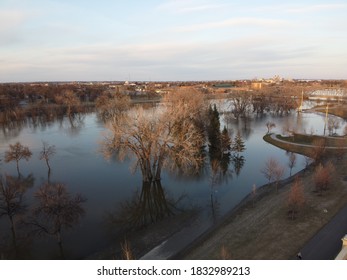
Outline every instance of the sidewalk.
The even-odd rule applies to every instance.
[[[333,260],[338,254],[342,247],[342,243],[341,239],[347,234],[347,204],[340,212],[335,215],[331,221],[327,224],[313,237],[308,241],[301,251],[302,259],[313,260]]]

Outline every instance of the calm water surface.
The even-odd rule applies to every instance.
[[[22,179],[32,174],[35,179],[33,185],[25,194],[25,202],[30,208],[35,202],[33,195],[38,188],[47,181],[48,175],[47,168],[44,161],[38,160],[43,140],[56,147],[56,154],[50,161],[52,169],[50,176],[50,181],[64,183],[71,194],[81,193],[87,200],[84,204],[85,214],[77,225],[63,233],[63,241],[66,258],[85,258],[107,247],[110,241],[105,225],[107,213],[114,211],[122,205],[131,201],[135,193],[140,193],[142,186],[141,174],[131,171],[132,161],[119,162],[115,160],[106,161],[100,151],[100,143],[103,139],[106,129],[95,113],[86,114],[77,124],[72,124],[67,118],[62,122],[54,122],[49,125],[35,127],[28,123],[15,133],[0,131],[0,154],[1,158],[0,169],[1,174],[17,177],[17,173],[15,163],[4,163],[4,154],[9,145],[19,141],[24,145],[28,146],[33,153],[32,158],[27,162],[23,160],[19,162]],[[294,112],[286,116],[276,117],[269,115],[253,118],[246,123],[234,121],[228,124],[233,137],[237,131],[241,132],[246,144],[246,151],[242,153],[244,157],[244,163],[238,173],[230,163],[228,174],[220,180],[215,180],[211,174],[209,165],[199,178],[193,178],[181,177],[164,171],[162,178],[162,187],[170,200],[177,200],[181,197],[179,208],[186,209],[199,208],[204,218],[212,221],[229,211],[251,191],[253,185],[260,186],[267,182],[260,171],[264,164],[265,160],[271,157],[275,158],[287,168],[285,177],[289,176],[288,154],[284,151],[264,142],[262,138],[266,132],[266,122],[270,120],[276,123],[275,132],[281,133],[283,125],[294,124],[298,131],[322,134],[324,126],[324,116],[319,114],[307,113],[299,115]],[[50,237],[37,237],[29,247],[28,258],[49,259],[59,257],[55,238]],[[3,216],[0,220],[0,245],[4,248],[11,243],[10,224],[7,217]],[[294,173],[302,169],[305,165],[303,157],[298,155],[297,162],[292,171]]]

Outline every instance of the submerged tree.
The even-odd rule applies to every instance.
[[[111,118],[117,117],[126,112],[130,107],[130,105],[131,101],[129,96],[122,94],[118,92],[114,93],[109,92],[105,92],[99,96],[96,100],[96,106],[100,115],[103,120],[107,120]]]
[[[85,212],[81,204],[87,200],[79,194],[72,196],[68,191],[65,185],[58,183],[52,184],[46,183],[35,193],[35,197],[38,203],[37,204],[33,211],[33,219],[28,223],[33,226],[35,231],[39,234],[47,234],[56,238],[59,246],[61,258],[64,258],[62,235],[63,229],[71,228],[78,223]]]
[[[19,215],[23,214],[25,211],[25,207],[23,204],[23,195],[24,193],[21,188],[19,184],[13,184],[13,180],[4,180],[0,177],[0,217],[5,216],[9,218],[11,226],[12,238],[13,244],[15,249],[17,248],[16,225],[15,218]]]
[[[221,132],[220,127],[220,116],[215,104],[213,107],[209,105],[208,116],[208,124],[206,129],[207,133],[210,161],[212,176],[213,177],[222,179],[226,174],[231,160],[231,149],[232,141],[229,135],[227,128],[225,126]],[[220,179],[216,181],[221,181]]]
[[[238,157],[240,153],[241,153],[246,149],[244,141],[241,136],[240,132],[238,132],[234,139],[232,147],[232,150],[236,155]]]
[[[221,157],[222,151],[221,142],[220,121],[220,116],[215,103],[214,106],[209,105],[208,116],[207,134],[209,145],[208,144],[209,149],[209,153],[211,161],[215,159],[219,159]]]
[[[161,172],[163,168],[178,168],[184,172],[198,172],[203,160],[201,152],[201,148],[204,144],[202,131],[197,124],[200,117],[199,112],[203,107],[199,107],[203,102],[202,97],[197,94],[190,99],[186,99],[185,95],[180,98],[174,99],[167,98],[163,106],[150,110],[146,110],[140,107],[136,107],[109,123],[109,128],[111,133],[104,143],[104,150],[107,156],[111,156],[115,151],[118,158],[123,159],[126,157],[135,157],[136,161],[136,167],[139,167],[142,173],[142,178],[144,182],[150,182],[161,179]]]
[[[46,164],[48,168],[48,173],[50,173],[51,167],[49,163],[50,158],[53,157],[56,152],[55,146],[54,145],[50,145],[46,142],[41,143],[43,144],[42,151],[41,149],[39,159],[41,160],[45,160]]]
[[[77,109],[80,105],[80,100],[72,90],[67,89],[62,91],[61,94],[56,95],[55,97],[55,101],[59,104],[64,105],[66,108],[66,112],[67,116],[69,116],[73,113],[77,111]]]
[[[241,94],[237,94],[231,98],[232,104],[232,111],[235,117],[235,118],[239,119],[241,117],[246,117],[250,110],[251,105],[251,101],[250,97]]]
[[[28,161],[32,155],[32,153],[29,149],[28,147],[24,146],[19,142],[18,142],[13,145],[10,144],[9,146],[9,150],[5,152],[5,162],[17,161],[16,162],[18,176],[20,176],[19,165],[19,161],[22,159],[26,159],[24,160]]]
[[[276,127],[276,124],[274,122],[268,121],[266,124],[267,130],[267,134],[270,134],[272,129]]]

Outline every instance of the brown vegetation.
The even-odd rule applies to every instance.
[[[292,185],[289,193],[287,205],[288,205],[288,213],[293,221],[293,218],[294,220],[296,216],[300,210],[301,210],[305,203],[305,199],[303,189],[303,185],[301,179],[297,177]]]
[[[10,144],[9,146],[9,150],[5,152],[5,162],[7,162],[16,161],[16,165],[18,174],[18,176],[20,176],[19,165],[19,161],[22,159],[26,159],[24,160],[28,161],[32,155],[32,153],[29,149],[28,147],[24,146],[19,142],[18,142],[13,145]]]
[[[304,207],[298,209],[301,212],[295,212],[295,220],[287,219],[288,211],[288,200],[291,195],[291,189],[295,181],[287,185],[280,188],[278,194],[267,192],[266,189],[258,188],[258,194],[263,191],[267,194],[258,198],[255,207],[252,206],[252,202],[245,204],[232,213],[221,225],[193,247],[185,256],[186,259],[221,259],[221,251],[220,249],[223,245],[227,251],[232,252],[233,259],[252,259],[256,260],[263,259],[271,260],[278,259],[294,259],[296,255],[310,238],[316,234],[347,202],[347,183],[341,179],[346,175],[346,157],[336,167],[336,175],[332,178],[331,187],[326,191],[324,196],[315,195],[314,173],[309,168],[301,177],[302,194],[305,202]],[[300,201],[295,207],[302,204]]]
[[[169,96],[163,106],[146,112],[143,108],[136,107],[117,119],[113,119],[109,126],[111,134],[104,143],[105,153],[108,156],[115,152],[121,160],[128,156],[134,156],[136,159],[136,164],[141,170],[144,182],[150,182],[161,179],[161,172],[162,168],[167,167],[173,168],[177,167],[184,172],[197,172],[202,162],[201,152],[201,148],[203,144],[203,136],[197,124],[199,121],[200,111],[205,107],[201,106],[203,101],[202,96],[195,93],[191,95],[194,98],[190,98],[187,94],[179,92]]]

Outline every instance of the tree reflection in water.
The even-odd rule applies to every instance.
[[[15,177],[7,175],[4,178],[0,176],[0,217],[8,217],[10,223],[11,237],[12,242],[6,242],[7,240],[6,236],[1,236],[5,243],[0,245],[0,251],[4,252],[1,257],[12,259],[13,258],[15,259],[21,257],[21,255],[23,244],[27,243],[26,240],[25,234],[20,235],[17,228],[21,225],[27,211],[27,206],[24,202],[24,195],[27,190],[32,187],[34,183],[34,179],[31,174],[26,177]]]
[[[234,170],[236,175],[239,176],[240,173],[245,163],[245,159],[244,156],[240,155],[235,155],[232,157],[233,167],[234,165]]]
[[[37,203],[33,210],[33,217],[28,221],[28,225],[32,226],[34,233],[40,236],[43,235],[47,235],[56,238],[59,248],[60,256],[63,260],[65,257],[63,246],[63,239],[62,237],[63,229],[71,228],[78,223],[85,212],[81,204],[87,200],[79,194],[72,196],[68,191],[66,186],[60,183],[45,183],[35,194],[35,198],[37,199]]]
[[[147,226],[174,214],[175,207],[175,203],[167,200],[165,193],[160,180],[156,180],[151,183],[147,182],[143,182],[142,187],[140,192],[137,192],[132,200],[124,203],[120,208],[116,214],[110,214],[109,217],[112,223],[124,226],[130,229],[138,229]]]
[[[9,140],[18,137],[24,127],[29,127],[36,131],[37,128],[44,129],[57,122],[60,123],[61,128],[67,131],[68,135],[75,136],[79,134],[84,125],[85,114],[92,111],[90,107],[81,107],[77,112],[71,112],[70,116],[65,116],[65,112],[61,106],[33,106],[29,108],[25,108],[16,107],[15,109],[7,108],[0,108],[0,129],[5,140]]]

